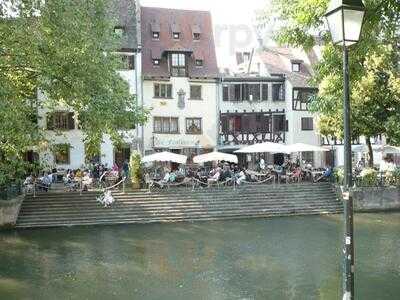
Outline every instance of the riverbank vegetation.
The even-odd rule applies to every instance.
[[[122,140],[119,129],[126,128],[145,122],[147,114],[137,104],[135,97],[130,95],[128,85],[116,72],[122,66],[121,58],[112,54],[118,47],[119,37],[113,30],[115,24],[111,6],[113,1],[99,0],[86,1],[78,0],[65,0],[49,1],[27,0],[19,1],[8,0],[0,2],[0,185],[20,175],[15,164],[26,170],[30,166],[24,166],[24,154],[29,150],[37,151],[50,147],[51,141],[45,140],[37,111],[44,108],[51,113],[58,107],[75,112],[75,118],[79,119],[79,128],[83,131],[88,153],[96,153],[104,134],[108,134],[117,146]]]
[[[399,66],[400,56],[400,6],[398,0],[364,0],[367,10],[362,31],[360,42],[350,48],[349,60],[351,77],[352,137],[366,136],[369,149],[369,165],[373,166],[373,152],[369,138],[381,135],[386,136],[388,144],[400,145],[400,70]],[[322,135],[343,138],[343,115],[342,94],[343,86],[342,63],[342,48],[332,45],[328,30],[324,24],[324,15],[330,0],[303,0],[299,1],[285,0],[272,0],[273,9],[263,13],[262,17],[267,23],[272,17],[280,20],[281,25],[275,36],[276,41],[283,45],[289,45],[303,48],[307,50],[318,44],[324,44],[322,58],[314,68],[313,83],[320,88],[318,95],[312,99],[311,109],[319,115],[319,130]]]

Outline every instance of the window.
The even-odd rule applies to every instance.
[[[134,70],[135,68],[135,63],[134,56],[132,55],[122,55],[121,59],[122,61],[123,69],[126,70]]]
[[[259,101],[260,99],[260,84],[249,84],[248,87],[249,94],[249,98],[247,98],[251,101]]]
[[[172,98],[172,85],[170,84],[165,84],[155,83],[154,86],[154,98]]]
[[[180,33],[178,32],[174,32],[173,35],[173,39],[179,40],[180,38]]]
[[[168,134],[175,133],[175,134],[179,133],[179,131],[178,118],[168,117],[154,117],[153,129],[154,133],[164,133]]]
[[[235,84],[227,84],[223,85],[223,92],[222,90],[223,101],[268,101],[268,84],[256,83],[247,83]]]
[[[153,39],[158,40],[160,37],[160,33],[158,32],[152,32],[152,35]]]
[[[75,129],[75,125],[74,114],[73,112],[55,112],[53,113],[49,113],[47,116],[47,130],[71,130]]]
[[[306,163],[308,163],[312,165],[314,165],[314,152],[301,152],[301,156],[302,160]]]
[[[202,86],[200,85],[191,85],[190,88],[190,99],[193,100],[202,100]]]
[[[250,52],[243,52],[243,58],[244,62],[249,62],[250,60]]]
[[[300,72],[300,63],[292,63],[292,71],[295,72]]]
[[[186,59],[185,54],[178,54],[176,53],[171,55],[171,76],[178,77],[185,77],[186,75]]]
[[[55,163],[60,165],[65,164],[69,164],[70,162],[70,145],[66,144],[59,144],[54,146],[54,155]]]
[[[312,131],[313,129],[313,118],[311,117],[303,117],[305,118],[301,118],[301,129],[304,131]]]
[[[273,126],[274,132],[281,132],[286,131],[286,124],[285,115],[274,115],[273,118]]]
[[[223,101],[227,101],[231,100],[229,98],[229,87],[228,85],[224,85],[223,88]]]
[[[200,118],[186,118],[186,134],[202,134],[202,119]]]
[[[114,27],[114,35],[115,33],[118,37],[122,37],[123,36],[125,32],[125,28],[121,26],[118,26]]]
[[[195,63],[197,67],[202,67],[203,65],[203,60],[201,59],[197,59],[196,58]]]
[[[153,65],[155,66],[159,66],[160,64],[160,60],[158,59],[153,59]]]
[[[193,40],[200,40],[200,33],[193,33]]]
[[[285,100],[284,89],[284,85],[282,84],[273,84],[272,87],[273,97],[273,101],[283,101]]]
[[[262,84],[262,99],[263,101],[267,101],[268,99],[268,84]]]

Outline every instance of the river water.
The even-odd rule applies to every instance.
[[[169,299],[173,300],[222,299],[307,299],[341,299],[341,262],[342,216],[316,217],[312,216],[215,222],[96,227],[84,227],[0,232],[0,299],[57,299]],[[356,299],[370,300],[400,299],[400,214],[362,214],[355,217],[356,235]]]

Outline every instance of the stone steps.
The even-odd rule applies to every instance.
[[[113,194],[116,201],[111,208],[103,208],[96,200],[97,192],[87,192],[81,195],[75,192],[60,194],[49,193],[41,194],[36,198],[27,197],[22,206],[17,223],[18,228],[106,224],[121,224],[213,220],[296,215],[307,215],[341,213],[343,209],[330,184],[315,184],[269,185],[242,186],[235,190],[231,187],[192,190],[183,188],[177,189],[168,189],[148,194],[147,190],[135,191],[129,191],[125,194],[117,190]]]
[[[260,210],[265,210],[266,205],[256,204],[250,204],[248,205],[238,205],[234,206],[222,205],[208,206],[208,207],[197,205],[199,206],[187,206],[183,207],[179,206],[173,207],[120,207],[104,209],[105,208],[90,210],[65,210],[61,211],[53,210],[46,210],[34,214],[30,211],[21,212],[21,217],[34,218],[41,216],[45,219],[51,212],[51,217],[76,216],[82,217],[91,215],[96,216],[121,215],[135,213],[144,213],[148,212],[153,213],[168,212],[166,213],[183,212],[187,213],[194,212],[204,212],[205,208],[208,212],[212,211],[241,210],[249,209]],[[274,204],[268,205],[268,209],[300,208],[310,208],[333,209],[340,209],[341,207],[337,203],[328,204],[321,202],[311,202],[306,205],[299,203],[292,203]]]

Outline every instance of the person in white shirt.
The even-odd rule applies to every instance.
[[[388,171],[388,166],[389,168],[388,164],[387,159],[385,156],[381,161],[380,163],[379,172],[382,172],[383,173]]]

